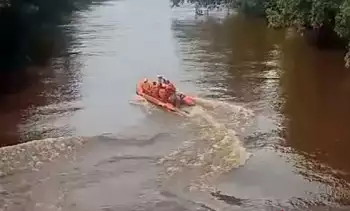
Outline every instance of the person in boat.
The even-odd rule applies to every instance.
[[[181,99],[178,96],[176,92],[176,88],[173,83],[172,83],[162,75],[157,75],[158,83],[158,87],[159,99],[163,102],[167,102],[172,104],[177,107],[181,107],[180,106]]]
[[[175,107],[179,108],[180,106],[181,101],[178,96],[176,92],[176,88],[173,83],[166,79],[164,84],[165,88],[166,95],[165,97],[169,103],[173,104]]]
[[[160,88],[156,81],[154,81],[153,83],[152,81],[151,87],[151,91],[150,95],[155,98],[159,99],[160,98],[159,96],[159,92]]]
[[[143,91],[147,94],[150,94],[151,92],[151,84],[147,78],[146,77],[143,81],[142,87]]]
[[[176,88],[173,83],[172,84],[169,80],[165,79],[164,82],[165,86],[168,90],[170,93],[174,93],[172,92],[176,93]]]
[[[159,97],[161,101],[167,103],[168,101],[168,99],[166,87],[166,81],[165,77],[161,75],[157,75],[158,83],[159,93]]]
[[[163,86],[159,86],[159,97],[162,102],[167,103],[168,101],[167,92],[165,87]]]
[[[164,83],[165,85],[166,78],[165,77],[161,75],[157,75],[158,83],[159,87],[163,87]]]

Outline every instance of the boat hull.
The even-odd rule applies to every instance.
[[[140,81],[137,85],[136,90],[136,94],[140,96],[149,102],[156,105],[161,107],[169,111],[176,112],[180,111],[180,109],[175,107],[174,105],[168,102],[164,102],[159,99],[145,93],[142,87],[143,81]],[[179,94],[181,101],[180,107],[186,106],[189,107],[189,106],[193,106],[195,105],[195,101],[193,97],[188,96],[181,93],[182,94]]]

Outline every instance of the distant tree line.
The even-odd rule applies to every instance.
[[[302,32],[311,31],[318,33],[319,37],[326,37],[326,39],[322,39],[316,44],[321,46],[327,42],[331,43],[332,46],[336,43],[340,43],[348,48],[348,52],[345,56],[345,63],[348,68],[350,64],[350,0],[226,0],[223,2],[219,2],[227,4],[245,14],[256,15],[263,17],[266,19],[269,26],[274,28],[289,27],[294,27]],[[218,4],[217,0],[191,0],[191,2],[196,2],[204,6],[211,4]]]

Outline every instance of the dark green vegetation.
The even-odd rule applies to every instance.
[[[332,35],[333,32],[342,40],[349,42],[350,40],[350,0],[268,0],[263,4],[266,17],[270,26],[275,27],[288,27],[293,26],[300,30],[312,30],[317,32],[320,39],[318,46],[320,46],[328,42],[336,43],[336,39]],[[349,51],[345,56],[346,66],[350,65]],[[324,36],[327,39],[323,39]]]
[[[345,45],[350,50],[350,0],[226,0],[230,5],[245,14],[261,16],[265,18],[269,26],[275,28],[279,28],[294,27],[307,35],[310,34],[317,35],[313,37],[316,46],[329,48],[330,47],[336,47],[340,46],[344,49]],[[199,3],[204,6],[211,4],[216,4],[217,0],[191,0]],[[350,53],[349,50],[345,57],[346,66],[350,67]]]

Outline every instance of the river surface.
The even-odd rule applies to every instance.
[[[148,210],[152,211],[205,210],[314,210],[349,210],[350,158],[350,131],[348,126],[350,99],[349,72],[343,68],[342,54],[338,52],[320,51],[310,46],[293,30],[274,30],[266,28],[262,20],[243,17],[233,13],[226,19],[226,11],[211,11],[208,16],[195,16],[191,5],[171,9],[169,1],[155,0],[147,1],[121,0],[94,4],[87,10],[74,12],[67,24],[59,26],[62,34],[58,36],[57,43],[64,46],[63,54],[52,59],[52,65],[38,70],[41,79],[23,91],[3,98],[0,116],[1,157],[0,168],[0,210],[85,210]],[[143,77],[154,77],[160,73],[173,81],[179,89],[197,97],[198,105],[192,108],[188,117],[180,117],[160,110],[145,102],[135,100],[135,83]]]

